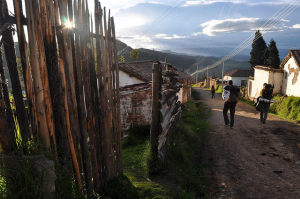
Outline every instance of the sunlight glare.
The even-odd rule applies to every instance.
[[[73,26],[73,24],[71,22],[67,21],[66,24],[67,29],[68,28],[72,28]]]

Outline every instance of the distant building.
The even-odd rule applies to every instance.
[[[254,77],[249,78],[248,91],[250,100],[257,98],[259,95],[264,83],[267,83],[273,85],[274,83],[274,89],[273,94],[281,93],[288,96],[293,96],[300,97],[300,83],[299,78],[300,78],[299,74],[300,68],[300,50],[289,50],[289,52],[282,62],[279,69],[274,69],[269,67],[263,66],[258,66],[254,67]]]
[[[283,78],[282,89],[282,93],[289,96],[295,96],[300,97],[300,78],[299,74],[300,68],[300,50],[290,50],[288,55],[285,57],[280,66],[283,70]]]
[[[251,77],[249,78],[248,91],[249,98],[252,100],[256,98],[260,95],[260,91],[262,90],[263,86],[264,82],[265,83],[273,85],[274,83],[274,87],[273,94],[276,94],[281,92],[282,84],[283,70],[281,69],[276,69],[264,66],[258,66],[254,67],[254,78]]]
[[[248,84],[248,80],[249,76],[253,76],[254,75],[254,71],[252,70],[233,70],[235,71],[231,71],[224,74],[224,81],[229,82],[227,81],[231,80],[233,81],[233,85],[238,86],[247,86]]]
[[[120,82],[121,108],[121,115],[122,129],[125,130],[129,128],[130,126],[151,124],[152,92],[152,66],[155,61],[135,61],[137,62],[119,63],[120,74],[119,76]],[[182,71],[178,70],[174,67],[175,73],[178,73],[178,80],[183,86],[178,94],[178,101],[184,103],[191,98],[191,85],[194,81],[192,77]],[[171,64],[167,66],[172,67]],[[164,90],[164,84],[162,87]]]

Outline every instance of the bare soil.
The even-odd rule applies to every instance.
[[[238,199],[300,199],[300,193],[300,126],[283,120],[269,114],[265,125],[259,121],[259,113],[253,106],[240,102],[236,105],[235,123],[233,128],[225,126],[223,115],[223,108],[224,102],[221,97],[221,94],[215,94],[215,98],[212,100],[210,91],[199,89],[196,90],[201,93],[201,101],[211,108],[212,114],[209,120],[211,127],[209,134],[210,138],[211,152],[216,165],[212,177],[215,183],[210,187],[214,198],[227,199],[227,198]]]

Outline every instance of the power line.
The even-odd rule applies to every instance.
[[[186,70],[189,71],[195,67],[196,64],[197,66],[197,64],[201,58],[203,56],[200,56],[198,60],[197,60],[195,64],[194,64],[189,68]],[[219,20],[222,14],[226,4],[228,0],[226,0],[226,1],[223,6],[219,16],[218,19]],[[202,52],[201,54],[203,54],[203,53],[203,52],[207,52],[206,51],[208,48],[208,44]],[[204,54],[207,54],[205,53],[204,53]]]
[[[242,46],[248,43],[249,42],[251,42],[252,38],[251,40],[252,36],[256,33],[251,34],[242,44],[241,44],[234,50],[230,53],[234,53],[232,52],[235,51],[239,50],[240,46]],[[266,24],[279,12],[292,0],[289,0],[286,4],[279,9],[273,16],[268,19],[269,20],[265,22],[259,29],[260,29]],[[279,14],[278,16],[274,19],[278,18]],[[288,7],[284,10],[285,11]],[[297,0],[293,1],[295,2]],[[250,40],[250,41],[247,40],[251,39]],[[202,63],[204,61],[203,59]],[[199,64],[199,62],[196,63]],[[269,24],[270,26],[270,23]]]
[[[211,65],[203,69],[196,71],[192,74],[191,75],[205,71],[205,70],[210,69],[215,67],[224,61],[225,61],[231,58],[237,54],[239,53],[251,44],[251,42],[249,43],[250,42],[246,43],[241,47],[239,49],[239,47],[234,50],[230,53],[218,61]],[[297,8],[300,6],[300,1],[299,2],[295,4],[290,6],[289,10],[286,12],[285,12],[287,8],[280,14],[281,16],[279,20],[273,20],[273,22],[270,22],[267,29],[261,32],[262,35],[266,33],[272,28],[277,25],[280,21],[291,13]],[[253,42],[257,40],[259,37],[256,36],[253,41]],[[246,42],[245,40],[242,44],[245,42]],[[278,18],[278,17],[279,16],[275,17]],[[298,3],[299,5],[297,5]]]

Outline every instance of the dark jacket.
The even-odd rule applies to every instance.
[[[239,93],[240,93],[240,89],[236,86],[232,85],[228,85],[226,86],[225,86],[224,90],[226,90],[230,91],[231,96],[233,94],[235,94],[237,98]],[[225,102],[231,104],[232,103],[236,104],[238,102]]]

